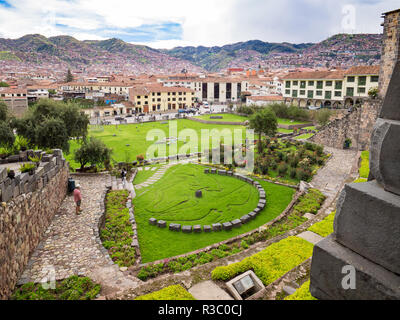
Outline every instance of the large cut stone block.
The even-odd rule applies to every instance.
[[[399,141],[400,133],[400,121],[394,121],[390,120],[378,119],[375,125],[371,140],[371,174],[379,183],[383,185],[385,189],[398,195],[400,195],[400,145]]]
[[[338,208],[334,224],[334,235],[336,240],[350,249],[394,272],[400,274],[400,197],[386,191],[375,181],[370,182],[346,185],[338,201]]]
[[[314,248],[311,269],[311,280],[310,291],[313,296],[319,299],[328,300],[396,300],[400,299],[400,277],[384,268],[368,260],[349,249],[341,245],[334,241],[332,235],[317,244]],[[345,290],[342,285],[343,279],[350,274],[342,269],[346,266],[353,266],[355,270],[355,290],[351,289]]]
[[[215,231],[221,231],[222,229],[222,225],[221,223],[217,223],[212,225],[212,230]]]
[[[380,118],[396,120],[400,120],[400,111],[399,113],[400,105],[400,62],[397,62],[393,71],[392,77],[390,81],[384,101],[380,114]]]

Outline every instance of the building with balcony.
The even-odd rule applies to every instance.
[[[346,71],[325,71],[301,72],[290,74],[284,78],[283,96],[285,103],[292,104],[301,107],[315,106],[319,107],[340,108],[350,107],[357,104],[361,104],[363,100],[369,97],[368,93],[370,89],[378,87],[379,79],[379,66],[361,66],[351,68]]]

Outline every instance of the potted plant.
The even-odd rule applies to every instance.
[[[29,173],[29,175],[33,175],[34,174],[36,169],[36,165],[33,163],[27,163],[22,165],[21,165],[20,169],[21,173]]]
[[[42,157],[40,156],[41,157],[37,156],[32,156],[34,157],[29,157],[29,160],[36,166],[34,167],[38,167],[41,161]]]
[[[15,145],[18,150],[23,152],[27,150],[29,146],[29,140],[22,136],[17,136],[15,141]]]

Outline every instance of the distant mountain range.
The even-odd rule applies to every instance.
[[[379,63],[382,41],[382,35],[376,34],[336,35],[326,40],[316,44],[312,43],[294,44],[288,43],[271,43],[255,40],[227,45],[219,47],[179,47],[169,50],[158,50],[146,46],[131,44],[115,38],[102,41],[81,41],[69,36],[60,36],[47,38],[41,35],[35,34],[16,39],[0,39],[0,60],[17,61],[33,64],[59,64],[72,67],[99,66],[104,65],[115,69],[147,71],[155,72],[160,71],[179,71],[185,68],[191,71],[219,71],[231,67],[255,68],[259,66],[264,67],[294,67],[299,66],[310,67],[342,65],[373,64]]]

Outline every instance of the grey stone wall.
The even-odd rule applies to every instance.
[[[19,175],[11,181],[0,172],[1,199],[0,214],[0,299],[7,299],[12,294],[19,277],[28,263],[30,255],[39,243],[44,233],[50,224],[67,192],[67,185],[69,172],[68,165],[60,152],[54,156],[46,155],[37,170],[34,175],[25,174]]]
[[[352,149],[361,150],[365,150],[369,148],[373,127],[377,119],[382,103],[380,99],[375,100],[368,100],[359,108],[340,119],[336,119],[324,127],[314,136],[309,140],[315,143],[335,148],[342,149],[345,141],[348,138],[352,140]]]

